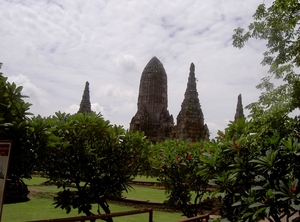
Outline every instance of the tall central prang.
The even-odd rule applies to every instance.
[[[172,130],[174,126],[173,116],[169,114],[168,107],[167,80],[167,75],[164,68],[162,63],[154,56],[148,63],[144,69],[141,76],[139,92],[137,107],[138,108],[137,112],[131,121],[130,126],[130,130],[135,131],[144,131],[148,139],[153,142],[163,141],[169,138]]]

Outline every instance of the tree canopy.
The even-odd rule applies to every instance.
[[[259,129],[261,134],[268,133],[275,130],[280,134],[282,134],[280,126],[290,119],[289,114],[295,109],[300,107],[300,81],[299,77],[300,55],[300,28],[299,24],[300,14],[300,3],[296,0],[276,0],[268,7],[264,3],[259,5],[253,16],[253,22],[249,24],[247,29],[240,27],[234,30],[233,41],[234,46],[240,48],[244,47],[247,41],[252,38],[258,39],[266,41],[266,50],[263,54],[263,59],[261,64],[265,66],[269,66],[269,74],[262,78],[261,84],[256,85],[258,89],[262,90],[259,100],[246,106],[250,111],[250,116],[253,121],[254,128]]]
[[[236,28],[233,37],[233,46],[240,48],[244,47],[247,41],[253,38],[266,41],[266,50],[263,54],[262,65],[269,66],[269,72],[256,87],[262,91],[258,101],[252,103],[246,107],[250,110],[250,121],[231,123],[224,133],[217,140],[217,144],[222,149],[211,149],[210,152],[216,155],[220,164],[224,159],[228,160],[228,167],[224,168],[219,175],[211,173],[214,177],[212,180],[221,192],[223,216],[233,221],[251,221],[258,218],[262,219],[266,218],[270,221],[281,221],[285,215],[288,221],[291,216],[300,211],[299,188],[299,174],[296,169],[299,168],[299,117],[293,117],[292,113],[296,108],[300,108],[300,81],[299,77],[300,55],[300,32],[299,28],[300,10],[300,3],[296,0],[274,0],[268,8],[264,3],[259,5],[253,16],[253,22],[246,28]],[[233,148],[221,147],[232,143]]]
[[[149,151],[149,141],[143,139],[143,133],[137,132],[130,132],[119,126],[112,125],[99,114],[92,112],[86,113],[69,114],[58,112],[54,115],[47,118],[42,118],[38,116],[32,119],[32,131],[35,138],[43,144],[37,152],[39,168],[45,175],[59,187],[64,189],[55,197],[56,203],[56,207],[60,207],[68,212],[73,208],[88,215],[92,215],[92,203],[98,203],[106,213],[110,213],[109,207],[106,201],[107,197],[114,198],[120,198],[123,191],[127,191],[130,187],[129,183],[138,173],[142,173],[147,166]],[[70,190],[71,185],[76,188],[76,192]]]
[[[0,140],[12,140],[13,142],[12,150],[10,160],[10,165],[8,171],[8,178],[17,181],[21,178],[29,178],[31,171],[33,167],[32,157],[32,153],[30,149],[30,143],[27,139],[27,133],[28,127],[27,122],[29,113],[30,103],[23,101],[27,96],[22,95],[22,91],[23,87],[7,81],[7,77],[4,77],[0,72]],[[0,69],[2,64],[0,63]]]
[[[250,38],[255,38],[265,40],[267,41],[267,50],[264,54],[264,58],[261,64],[270,66],[269,72],[275,75],[276,78],[284,78],[289,81],[289,74],[291,74],[292,68],[300,66],[300,32],[299,28],[300,10],[300,3],[296,0],[275,0],[270,7],[266,7],[265,3],[259,5],[253,17],[254,21],[249,25],[247,32],[244,28],[240,28],[235,29],[235,33],[233,36],[233,45],[239,48],[243,47]]]

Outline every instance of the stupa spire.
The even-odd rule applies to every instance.
[[[174,130],[174,137],[183,140],[197,141],[202,140],[209,140],[209,133],[208,128],[206,124],[204,124],[204,116],[199,101],[196,83],[195,72],[195,66],[192,62],[190,66],[190,71],[188,79],[187,87],[185,92],[184,99],[181,105],[181,109],[177,117],[177,124]]]
[[[80,107],[78,113],[84,113],[91,112],[90,94],[89,87],[89,82],[87,81],[85,85],[85,86],[82,98],[80,105]]]
[[[245,117],[243,112],[242,97],[240,93],[238,96],[238,98],[236,112],[234,119],[236,120],[240,118],[244,118]]]

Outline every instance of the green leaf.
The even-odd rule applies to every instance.
[[[251,190],[264,190],[267,189],[261,186],[254,186],[256,187],[252,187]]]
[[[232,222],[230,221],[226,218],[223,219],[219,222]]]
[[[300,211],[300,204],[296,205],[295,204],[291,204],[291,207],[298,211]]]
[[[22,91],[23,87],[21,86],[20,86],[16,88],[15,93],[16,94],[18,94]]]
[[[269,164],[265,161],[259,160],[251,160],[248,162],[253,163],[257,163],[263,165],[267,165]]]
[[[285,201],[291,198],[289,197],[282,197],[284,198],[279,198],[276,200],[281,201]]]
[[[253,208],[257,207],[266,206],[265,204],[258,202],[255,203],[250,205],[249,208]]]
[[[259,209],[255,212],[255,215],[257,216],[261,213],[266,210],[267,207],[263,207]]]
[[[242,205],[242,203],[243,202],[239,201],[233,204],[231,205],[234,207]]]
[[[243,214],[242,218],[246,218],[253,215],[255,213],[251,212],[247,212]]]

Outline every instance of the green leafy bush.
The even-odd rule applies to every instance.
[[[171,206],[181,210],[186,217],[191,217],[196,216],[199,209],[201,213],[201,199],[207,190],[208,185],[206,180],[201,175],[197,174],[197,168],[201,165],[199,157],[200,157],[203,146],[203,142],[192,143],[187,141],[171,140],[164,141],[166,142],[157,143],[151,148],[152,153],[149,160],[152,162],[153,170],[153,175],[157,177],[159,181],[163,183],[165,187],[168,199],[167,203]],[[192,200],[192,192],[196,193],[194,200]],[[200,203],[200,209],[197,207]],[[194,204],[193,206],[190,202]]]
[[[7,77],[4,77],[0,72],[0,140],[11,140],[13,143],[11,152],[10,163],[8,171],[8,178],[13,181],[18,182],[23,178],[29,178],[32,171],[34,165],[32,157],[32,150],[31,143],[27,140],[28,124],[27,120],[29,120],[27,116],[32,114],[28,112],[31,105],[30,103],[24,101],[25,96],[21,94],[23,87],[7,81]]]
[[[93,112],[89,113],[68,114],[57,112],[55,115],[44,119],[40,117],[32,118],[34,129],[34,135],[42,141],[44,148],[39,149],[38,155],[40,164],[39,168],[59,187],[63,187],[63,191],[59,193],[55,199],[56,207],[60,207],[68,212],[73,208],[88,215],[92,215],[92,203],[97,202],[103,209],[106,213],[110,213],[109,207],[106,201],[108,197],[119,198],[123,191],[127,191],[130,187],[129,183],[133,177],[140,173],[146,168],[148,159],[149,149],[149,142],[144,139],[144,134],[137,132],[129,132],[119,126],[113,126],[109,124],[109,121],[105,121],[101,115]],[[69,190],[70,186],[76,187],[76,192]]]

